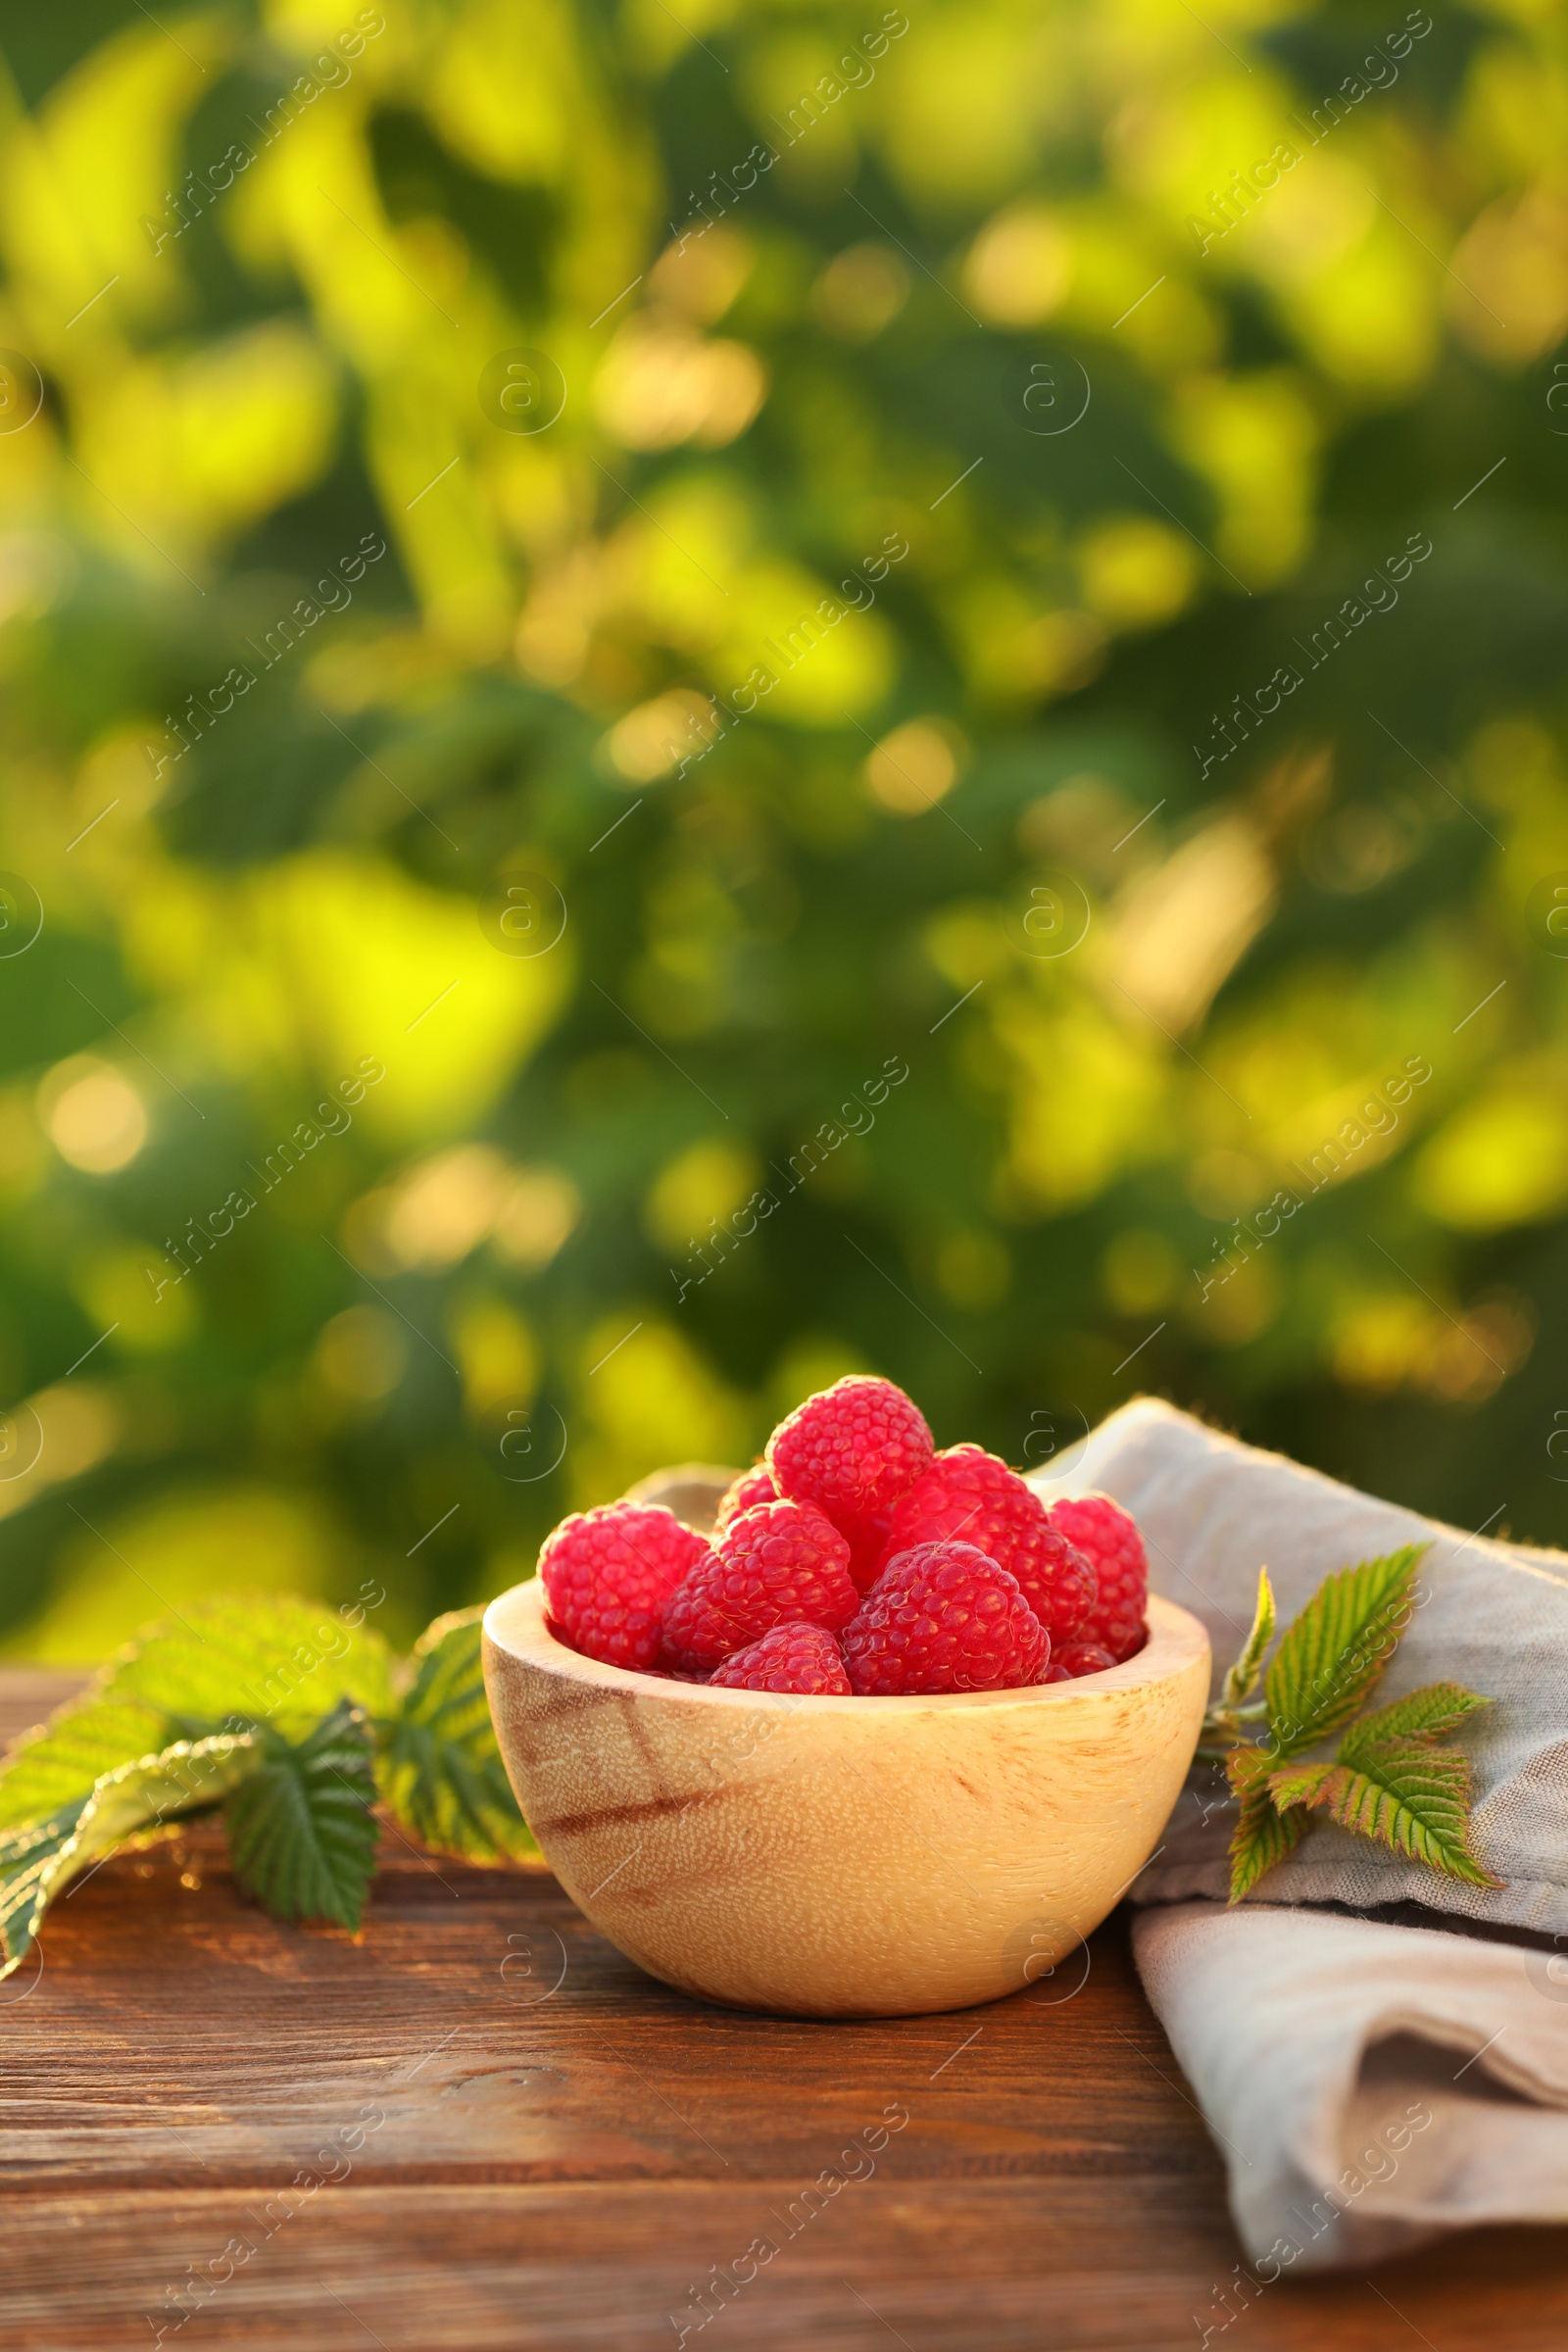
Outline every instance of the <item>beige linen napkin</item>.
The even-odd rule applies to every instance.
[[[1204,1619],[1214,1646],[1216,1683],[1246,1637],[1260,1564],[1268,1564],[1286,1623],[1330,1571],[1412,1542],[1428,1542],[1414,1614],[1378,1694],[1379,1703],[1435,1679],[1457,1678],[1495,1701],[1460,1736],[1476,1766],[1475,1850],[1506,1886],[1495,1892],[1448,1880],[1319,1820],[1244,1907],[1225,1910],[1231,1803],[1213,1767],[1196,1767],[1154,1860],[1138,1881],[1135,1949],[1147,1988],[1228,2159],[1232,2207],[1258,2291],[1280,2277],[1377,2257],[1447,2228],[1497,2220],[1568,2220],[1568,1556],[1466,1536],[1226,1437],[1155,1400],[1140,1399],[1108,1419],[1061,1477],[1034,1479],[1045,1494],[1104,1490],[1135,1513],[1148,1541],[1152,1586]]]
[[[1207,1901],[1145,1909],[1134,1927],[1134,1949],[1145,1985],[1228,2161],[1232,2212],[1259,2286],[1286,2276],[1381,2259],[1445,2230],[1487,2222],[1568,2221],[1568,1964],[1508,1942],[1313,1910],[1259,1905],[1255,1897],[1232,1912]]]

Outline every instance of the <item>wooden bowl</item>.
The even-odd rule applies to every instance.
[[[484,1669],[497,1735],[516,1797],[551,1867],[594,1926],[647,1972],[690,1994],[725,2005],[800,2016],[877,2017],[954,2010],[1004,1996],[1050,1973],[1103,1918],[1149,1858],[1184,1784],[1208,1692],[1209,1643],[1200,1622],[1172,1602],[1151,1596],[1148,1645],[1128,1663],[1077,1681],[1021,1690],[890,1698],[786,1696],[665,1681],[592,1660],[562,1645],[547,1629],[542,1586],[530,1580],[494,1600],[484,1616]]]

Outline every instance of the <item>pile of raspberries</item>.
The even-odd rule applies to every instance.
[[[692,1531],[663,1506],[622,1500],[568,1517],[548,1539],[539,1557],[552,1633],[582,1655],[667,1678],[785,1693],[891,1695],[1025,1688],[1091,1675],[1132,1656],[1146,1642],[1147,1556],[1133,1518],[1102,1494],[1045,1502],[1017,1472],[975,1445],[937,1450],[921,1412],[895,1384],[854,1375],[809,1397],[775,1429],[762,1460],[736,1480],[721,1500],[711,1541]]]

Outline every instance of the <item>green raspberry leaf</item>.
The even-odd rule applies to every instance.
[[[1226,1710],[1241,1705],[1250,1698],[1260,1678],[1263,1657],[1273,1637],[1277,1616],[1275,1597],[1266,1567],[1260,1567],[1254,1618],[1242,1651],[1227,1673],[1222,1690],[1220,1705]]]
[[[1233,1748],[1226,1758],[1226,1772],[1240,1807],[1229,1849],[1231,1872],[1229,1903],[1239,1903],[1270,1869],[1286,1857],[1302,1836],[1307,1825],[1300,1812],[1279,1813],[1269,1784],[1272,1759],[1259,1745]]]
[[[391,1702],[390,1657],[383,1640],[368,1627],[354,1633],[330,1606],[288,1593],[250,1592],[220,1596],[191,1608],[186,1619],[145,1630],[110,1668],[103,1694],[155,1706],[171,1721],[213,1729],[238,1718],[270,1725],[287,1740],[299,1740],[342,1699],[350,1698],[374,1715]]]
[[[1455,1683],[1443,1682],[1420,1689],[1358,1721],[1342,1744],[1340,1754],[1344,1760],[1352,1741],[1426,1738],[1435,1740],[1459,1727],[1471,1714],[1493,1703],[1490,1698],[1478,1694]]]
[[[46,1724],[18,1743],[0,1766],[0,1829],[43,1821],[74,1802],[79,1810],[102,1776],[159,1750],[169,1743],[166,1715],[135,1699],[109,1699],[92,1695],[66,1703]]]
[[[480,1608],[444,1615],[429,1627],[415,1649],[416,1677],[384,1732],[378,1776],[382,1797],[398,1821],[425,1845],[482,1865],[539,1858],[537,1847],[516,1805],[495,1739],[482,1674]]]
[[[86,1797],[77,1796],[43,1818],[0,1833],[0,1978],[10,1975],[28,1952],[47,1904],[73,1878],[130,1837],[162,1831],[220,1802],[242,1785],[261,1763],[254,1738],[221,1736],[197,1742],[182,1741],[101,1775]]]
[[[1265,1693],[1276,1762],[1312,1746],[1354,1716],[1387,1667],[1407,1619],[1417,1567],[1427,1545],[1413,1545],[1329,1576],[1285,1633],[1265,1679]]]
[[[1283,1814],[1296,1807],[1304,1806],[1310,1809],[1322,1801],[1321,1792],[1329,1777],[1340,1768],[1333,1762],[1314,1764],[1296,1763],[1272,1770],[1268,1775],[1268,1785],[1276,1806]]]
[[[1357,1726],[1342,1744],[1339,1759],[1330,1764],[1274,1773],[1270,1783],[1279,1804],[1323,1810],[1351,1833],[1374,1839],[1447,1876],[1490,1888],[1503,1886],[1474,1857],[1469,1844],[1471,1771],[1469,1760],[1457,1749],[1434,1746],[1428,1739],[1377,1740],[1364,1738],[1365,1727]]]
[[[282,1919],[326,1918],[358,1933],[374,1866],[377,1827],[372,1810],[375,1794],[371,1738],[362,1712],[345,1698],[304,1740],[295,1742],[268,1726],[257,1735],[263,1752],[259,1767],[226,1807],[228,1838],[236,1880],[266,1910]]]
[[[72,1800],[84,1800],[102,1775],[182,1740],[197,1740],[268,1722],[287,1738],[301,1737],[341,1699],[349,1696],[378,1715],[392,1706],[390,1657],[382,1638],[368,1629],[353,1633],[331,1607],[287,1593],[227,1594],[193,1606],[183,1621],[150,1626],[106,1666],[86,1692],[69,1702],[0,1764],[0,1827],[46,1819]]]

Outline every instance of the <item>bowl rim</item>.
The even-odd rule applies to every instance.
[[[1149,1639],[1143,1649],[1123,1663],[1071,1681],[983,1691],[883,1695],[799,1694],[683,1683],[590,1658],[563,1644],[548,1628],[541,1582],[536,1575],[509,1589],[489,1603],[481,1623],[485,1640],[503,1654],[566,1682],[695,1708],[717,1706],[758,1710],[874,1714],[973,1710],[1024,1703],[1073,1706],[1088,1700],[1150,1689],[1184,1674],[1200,1657],[1207,1664],[1212,1650],[1206,1629],[1193,1613],[1158,1593],[1148,1597]]]

